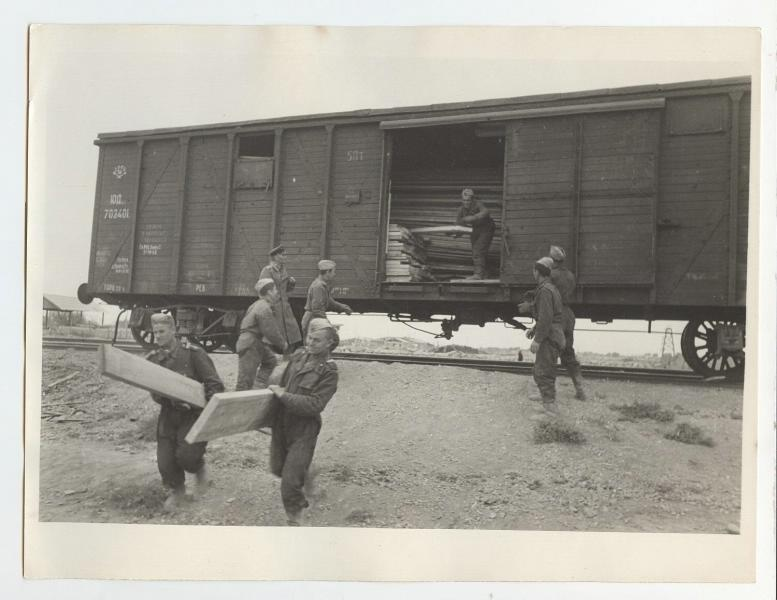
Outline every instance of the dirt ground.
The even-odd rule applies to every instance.
[[[692,387],[590,380],[591,400],[578,402],[568,378],[558,382],[563,422],[586,439],[580,444],[535,442],[536,406],[526,398],[533,387],[530,377],[455,368],[340,361],[340,388],[326,409],[308,489],[311,505],[305,516],[305,525],[326,526],[658,532],[737,532],[740,512],[741,389],[729,387]],[[165,495],[155,463],[155,423],[158,407],[144,391],[98,376],[95,352],[44,349],[40,483],[40,520],[45,521],[276,526],[286,524],[277,479],[267,472],[269,437],[255,431],[210,442],[207,455],[214,483],[205,496],[187,503],[176,515],[161,512]],[[672,421],[626,418],[612,406],[638,403],[671,411]],[[681,443],[664,437],[683,422],[698,427],[711,440],[712,446]],[[234,389],[237,361],[234,355],[214,354],[214,362],[228,389]]]

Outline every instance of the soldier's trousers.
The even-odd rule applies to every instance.
[[[550,340],[546,339],[541,342],[535,357],[533,372],[534,380],[540,392],[543,401],[551,401],[555,400],[556,396],[555,382],[557,369],[556,364],[559,357],[559,349]]]
[[[282,423],[283,419],[279,418],[273,427],[270,452],[270,468],[272,473],[281,478],[281,496],[284,507],[287,513],[297,513],[309,505],[304,493],[303,488],[306,476],[314,455],[320,424],[312,420],[306,424],[302,432],[297,429],[292,439]]]
[[[474,274],[484,278],[486,274],[486,262],[487,256],[494,233],[495,227],[492,227],[480,230],[473,229],[470,239],[471,239],[472,250],[473,256]]]
[[[574,313],[569,307],[565,306],[562,312],[562,317],[563,329],[566,342],[564,348],[560,353],[560,360],[561,364],[567,371],[572,378],[576,377],[580,371],[580,364],[576,357],[574,349],[574,339],[575,317]]]
[[[201,411],[180,411],[168,408],[163,408],[157,423],[157,463],[164,485],[170,488],[179,489],[183,487],[185,482],[185,472],[195,473],[201,469],[204,464],[204,455],[206,451],[207,442],[192,444],[185,442],[185,438]]]
[[[273,352],[262,342],[258,341],[239,353],[238,372],[238,377],[236,387],[236,391],[250,390],[256,388],[261,389],[266,387],[269,377],[273,370],[277,365],[277,359]]]

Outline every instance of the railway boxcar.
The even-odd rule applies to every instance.
[[[209,349],[233,342],[242,311],[252,302],[253,286],[272,246],[284,244],[297,285],[289,300],[298,314],[320,258],[332,258],[339,265],[334,293],[358,311],[384,313],[400,320],[428,320],[440,315],[447,336],[461,325],[501,320],[516,325],[517,302],[533,285],[530,265],[554,244],[563,245],[579,283],[573,308],[580,317],[603,321],[615,319],[687,319],[681,348],[692,369],[705,373],[741,374],[743,368],[748,219],[750,82],[742,78],[392,109],[371,110],[98,135],[99,158],[88,282],[78,289],[82,302],[95,296],[133,311],[129,323],[138,341],[150,343],[149,312],[174,309],[181,333],[199,340]],[[439,225],[453,225],[462,187],[472,187],[494,217],[498,227],[488,257],[489,278],[479,281],[461,279],[472,269],[468,238],[439,234]]]

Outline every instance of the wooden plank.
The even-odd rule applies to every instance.
[[[98,350],[98,361],[100,373],[117,380],[166,397],[184,402],[202,408],[206,406],[203,384],[137,356],[113,347],[107,344],[102,344]]]
[[[190,430],[185,439],[189,444],[203,442],[272,425],[273,407],[277,401],[269,389],[218,393],[213,395],[201,414]]]
[[[728,278],[727,295],[728,303],[733,305],[736,300],[737,258],[738,208],[739,192],[738,188],[739,162],[739,115],[742,92],[738,91],[730,93],[731,111],[731,125],[729,133],[730,139],[729,200],[728,263]]]

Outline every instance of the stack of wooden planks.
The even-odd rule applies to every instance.
[[[393,174],[391,185],[391,203],[388,259],[386,277],[388,281],[414,281],[433,280],[444,281],[461,278],[471,274],[473,269],[469,228],[455,227],[456,217],[461,204],[461,189],[471,186],[477,197],[488,209],[497,226],[487,259],[487,269],[490,275],[496,276],[499,271],[500,258],[502,202],[502,172],[495,169],[469,169],[464,170],[447,170],[401,171]],[[413,277],[411,261],[402,255],[402,245],[408,242],[407,234],[400,233],[403,228],[415,237],[423,240],[415,246],[424,249],[423,258],[416,256],[416,261],[427,269],[418,276]],[[423,279],[430,274],[433,279]]]
[[[408,229],[395,224],[389,224],[389,240],[387,249],[386,276],[386,281],[434,281],[435,279],[428,267],[427,245],[428,241],[419,235],[415,235]]]

